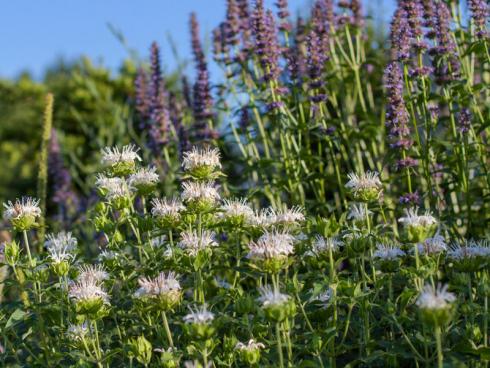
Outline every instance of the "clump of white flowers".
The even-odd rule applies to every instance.
[[[106,280],[109,279],[109,275],[104,266],[100,264],[92,265],[91,263],[86,265],[82,265],[78,268],[79,272],[77,279],[77,281],[82,282],[101,284]]]
[[[139,169],[129,176],[128,183],[129,186],[136,189],[139,194],[144,195],[151,193],[154,189],[159,180],[159,176],[156,172],[156,167],[144,167]]]
[[[133,192],[135,188],[129,185],[125,179],[118,177],[106,177],[105,175],[99,174],[95,183],[101,195],[105,197],[109,201],[114,204],[115,208],[120,209],[129,206]]]
[[[207,309],[207,305],[205,304],[201,306],[194,308],[189,307],[190,313],[183,317],[184,322],[188,332],[190,336],[196,337],[199,339],[206,339],[212,336],[215,330],[212,324],[215,318],[215,315]]]
[[[241,225],[245,223],[249,223],[254,216],[254,211],[250,206],[245,199],[233,199],[231,200],[225,199],[222,204],[218,216],[232,225]]]
[[[165,311],[174,308],[180,301],[182,293],[182,289],[175,273],[171,272],[166,273],[162,272],[155,278],[142,277],[138,279],[139,288],[135,293],[135,297],[142,299],[148,302],[154,302],[158,308]]]
[[[184,152],[182,166],[185,172],[186,172],[194,178],[200,180],[208,179],[207,180],[215,178],[217,174],[216,170],[221,169],[220,157],[220,151],[216,148],[212,148],[208,147],[203,149],[195,147],[194,146],[191,151]]]
[[[79,343],[84,341],[84,340],[90,332],[89,325],[85,322],[81,324],[71,324],[69,325],[67,330],[66,335],[68,339],[75,343]]]
[[[365,202],[373,201],[378,199],[382,191],[382,184],[379,178],[379,173],[369,171],[364,173],[359,174],[353,173],[348,174],[348,178],[349,180],[345,186],[351,192],[353,197],[356,201]]]
[[[76,310],[79,314],[90,316],[91,320],[103,315],[105,308],[109,303],[109,296],[99,283],[95,282],[95,280],[80,280],[82,281],[77,281],[71,284],[69,290],[69,296],[75,304]]]
[[[475,272],[489,264],[490,258],[490,243],[486,241],[465,240],[465,241],[451,244],[447,253],[447,258],[452,261],[453,267],[462,272]]]
[[[186,209],[179,200],[174,198],[170,200],[166,198],[162,199],[158,198],[154,198],[151,203],[152,203],[152,207],[151,212],[152,216],[156,219],[159,225],[163,227],[170,227],[175,226],[179,222],[181,218],[181,213]]]
[[[248,246],[249,252],[247,256],[250,260],[258,265],[260,269],[262,269],[270,273],[276,273],[287,264],[288,256],[294,253],[294,237],[286,232],[273,231],[271,232],[266,232],[256,241],[250,242]]]
[[[373,258],[379,265],[382,271],[385,272],[392,273],[397,271],[401,263],[402,259],[406,254],[400,247],[399,245],[395,244],[378,243],[375,251],[373,254]]]
[[[347,216],[347,219],[354,221],[356,223],[362,223],[366,221],[367,219],[372,213],[364,204],[360,203],[356,204],[352,204],[350,208],[350,210]]]
[[[27,231],[36,226],[36,219],[41,216],[41,210],[39,206],[40,200],[30,197],[23,197],[20,199],[16,199],[15,204],[10,201],[3,204],[4,207],[3,218],[9,222],[18,231]]]
[[[183,183],[182,186],[183,190],[181,194],[182,200],[192,209],[196,211],[206,212],[211,210],[215,207],[217,202],[220,198],[218,191],[212,182],[193,182],[188,181]]]
[[[417,245],[418,253],[422,255],[430,256],[439,254],[447,250],[447,246],[444,237],[436,233],[433,237],[426,238],[426,239]]]
[[[320,235],[316,235],[312,243],[311,249],[305,253],[306,256],[319,257],[326,258],[324,257],[329,257],[330,252],[334,253],[338,252],[340,248],[344,245],[343,241],[336,237],[324,237]]]
[[[136,161],[141,161],[141,158],[138,154],[139,148],[132,144],[129,144],[119,149],[119,147],[105,147],[102,151],[101,164],[109,170],[113,175],[118,176],[123,176],[128,175],[134,172],[136,165]]]
[[[57,234],[48,234],[45,242],[45,246],[48,252],[48,258],[51,266],[55,274],[61,277],[65,276],[69,270],[70,264],[75,258],[74,252],[77,246],[77,239],[72,236],[71,232],[61,232]]]
[[[418,213],[418,207],[413,208],[405,209],[405,216],[400,218],[398,220],[404,227],[406,229],[408,240],[415,243],[424,241],[427,238],[431,236],[435,232],[437,225],[437,220],[432,216],[431,212],[427,210],[424,214],[420,215]]]
[[[203,230],[201,234],[194,230],[192,231],[186,231],[181,233],[181,239],[178,244],[179,248],[183,249],[189,256],[195,257],[201,251],[206,251],[218,245],[214,238],[215,238],[215,234],[212,232],[207,230]]]
[[[239,354],[241,359],[247,364],[252,366],[256,364],[260,361],[260,350],[265,348],[265,345],[259,342],[257,342],[253,339],[251,339],[246,343],[239,342],[235,345],[235,349]]]
[[[294,314],[296,310],[296,307],[293,300],[291,299],[289,295],[281,293],[278,289],[273,289],[269,286],[259,288],[260,297],[257,299],[261,304],[261,306],[265,313],[267,318],[271,320],[276,322],[280,322]]]
[[[299,227],[305,220],[304,210],[300,206],[289,208],[281,208],[276,210],[269,207],[269,212],[268,216],[269,224],[278,227],[282,227],[287,229]]]
[[[453,293],[447,291],[448,286],[439,284],[435,287],[430,284],[426,284],[419,296],[416,303],[422,314],[423,319],[428,323],[435,325],[443,325],[447,323],[452,316],[453,308],[453,304],[456,299]]]

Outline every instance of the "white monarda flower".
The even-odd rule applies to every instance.
[[[253,339],[251,339],[246,343],[238,342],[235,346],[235,350],[241,351],[245,350],[247,351],[251,351],[265,348],[265,346],[263,343],[257,342]]]
[[[399,246],[392,244],[377,243],[376,250],[373,255],[373,258],[378,259],[384,261],[393,261],[405,256],[405,253]]]
[[[447,291],[449,285],[443,285],[439,284],[436,288],[430,284],[426,284],[423,289],[417,300],[416,304],[420,309],[435,310],[439,310],[448,308],[452,302],[456,299],[453,293]]]
[[[105,269],[103,265],[99,264],[94,265],[88,264],[90,265],[83,265],[78,268],[79,272],[77,279],[78,282],[82,282],[100,284],[109,278],[109,274]]]
[[[315,296],[312,296],[310,299],[311,302],[315,302],[316,301],[321,303],[322,305],[327,306],[330,302],[333,296],[333,289],[329,287],[328,289],[322,292]]]
[[[98,258],[98,260],[103,261],[107,261],[116,259],[118,257],[118,253],[115,252],[111,250],[102,250],[99,255]]]
[[[250,226],[262,228],[266,228],[273,224],[275,219],[271,217],[271,209],[269,208],[265,208],[267,209],[256,210],[253,215],[247,219],[247,224]]]
[[[352,173],[348,174],[349,180],[345,186],[347,188],[353,193],[354,197],[362,201],[367,201],[377,199],[382,189],[382,184],[379,178],[379,173],[373,172],[368,171],[359,175],[360,174]]]
[[[150,167],[146,168],[142,168],[138,169],[135,173],[131,174],[128,180],[128,184],[133,187],[138,188],[147,187],[151,187],[155,185],[159,180],[159,176],[156,172],[156,167]]]
[[[274,231],[265,233],[255,242],[248,243],[249,251],[247,258],[254,259],[265,259],[282,258],[286,257],[294,252],[294,237],[286,232],[280,232]]]
[[[414,208],[405,209],[405,216],[400,218],[398,221],[406,226],[419,227],[426,227],[431,226],[437,224],[437,220],[433,217],[430,211],[428,210],[422,215],[418,214],[418,207],[412,207]]]
[[[72,251],[76,249],[78,242],[76,238],[72,236],[71,232],[62,231],[56,234],[48,234],[46,237],[45,246],[47,250],[54,249],[59,248],[57,249],[63,248],[69,251]]]
[[[213,321],[214,319],[214,315],[212,312],[208,311],[206,303],[200,307],[196,307],[195,309],[189,308],[190,313],[183,317],[184,322],[187,324],[207,324]]]
[[[39,206],[40,200],[30,197],[23,197],[19,200],[20,199],[16,199],[15,204],[10,201],[3,204],[5,209],[3,215],[4,219],[9,220],[13,220],[18,219],[22,217],[27,216],[35,218],[41,216],[41,210]]]
[[[90,330],[87,323],[85,321],[84,323],[75,325],[71,323],[68,327],[66,334],[69,340],[76,342],[80,342],[89,334]]]
[[[217,168],[221,168],[220,157],[220,153],[218,149],[214,148],[209,148],[201,149],[194,146],[191,151],[188,151],[183,154],[183,161],[182,165],[185,171],[190,171],[205,166],[213,169]]]
[[[336,252],[345,244],[337,237],[328,237],[326,238],[320,235],[316,235],[314,241],[313,241],[311,250],[307,251],[305,254],[309,256],[313,256],[317,257],[323,254],[328,254],[329,251]]]
[[[221,207],[220,206],[221,212],[221,217],[227,219],[241,218],[247,222],[254,216],[254,211],[250,206],[245,199],[235,199],[231,200],[225,199]]]
[[[432,255],[438,254],[443,252],[447,250],[447,246],[444,239],[441,235],[437,234],[432,237],[426,239],[417,245],[417,247],[419,254]]]
[[[102,287],[93,280],[83,280],[72,283],[69,289],[69,297],[76,302],[83,302],[96,300],[100,299],[104,304],[109,304],[109,298],[108,294],[104,291]]]
[[[75,257],[73,253],[72,254],[72,249],[70,248],[66,245],[59,245],[61,246],[52,247],[48,248],[48,257],[52,263],[57,264],[64,262],[68,262],[72,261]]]
[[[292,226],[297,226],[306,220],[305,219],[304,211],[301,207],[298,206],[290,208],[284,208],[276,210],[269,208],[269,216],[270,222],[274,225],[282,225],[287,227]]]
[[[176,293],[180,294],[181,286],[174,272],[170,272],[166,275],[163,271],[155,278],[141,277],[138,281],[140,287],[135,293],[135,297],[157,297],[162,295],[166,295]]]
[[[371,211],[364,206],[364,204],[352,204],[350,208],[350,210],[347,216],[347,219],[357,221],[366,221],[367,216],[371,215],[373,211]]]
[[[215,233],[205,230],[203,230],[201,235],[198,234],[196,230],[188,231],[181,233],[181,240],[177,245],[191,256],[196,256],[200,250],[204,250],[218,245],[214,239]]]
[[[103,165],[110,166],[115,165],[121,163],[134,163],[136,160],[141,161],[141,158],[138,154],[139,148],[132,144],[124,146],[121,150],[119,147],[105,147],[102,151],[102,155],[101,162]]]
[[[150,242],[150,244],[153,248],[157,248],[161,247],[166,243],[167,239],[168,238],[164,235],[159,235],[161,236],[156,236],[151,238],[149,242]]]
[[[114,200],[120,198],[126,198],[130,197],[135,187],[128,185],[126,181],[122,178],[118,177],[107,177],[103,175],[98,175],[97,179],[95,184],[97,187],[108,200]]]
[[[264,287],[260,287],[259,290],[260,296],[257,300],[262,303],[262,307],[266,308],[268,307],[279,306],[283,305],[289,301],[290,299],[289,295],[281,293],[277,290],[273,290],[269,285]]]
[[[198,201],[203,200],[210,203],[214,204],[220,198],[219,194],[217,190],[214,186],[212,182],[185,182],[182,184],[183,190],[181,196],[183,201]]]
[[[166,198],[161,199],[159,198],[154,198],[151,203],[152,203],[152,207],[151,212],[152,216],[159,218],[176,218],[180,217],[180,213],[186,209],[179,200],[174,198],[170,200]]]

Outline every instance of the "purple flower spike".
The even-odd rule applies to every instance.
[[[488,36],[488,31],[486,26],[488,19],[490,16],[490,7],[486,0],[468,0],[468,7],[471,12],[471,16],[475,26],[477,38],[483,39]]]

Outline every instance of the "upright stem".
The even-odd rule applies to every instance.
[[[162,317],[163,323],[167,337],[169,344],[171,348],[174,348],[174,345],[171,333],[166,315],[166,313],[164,312],[162,312]]]
[[[443,368],[443,358],[442,345],[441,334],[441,330],[440,326],[437,325],[435,328],[435,334],[437,349],[437,363],[438,361],[437,367],[439,368]]]
[[[277,346],[279,358],[279,368],[284,368],[284,359],[282,349],[281,336],[280,323],[278,322],[275,327],[276,331],[276,336]]]

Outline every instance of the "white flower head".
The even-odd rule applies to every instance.
[[[76,249],[78,242],[76,238],[72,236],[71,232],[62,231],[56,234],[48,234],[46,237],[45,246],[47,250],[59,248],[64,248],[68,250],[68,251],[72,251]]]
[[[71,284],[69,290],[69,297],[77,302],[92,301],[97,299],[101,299],[104,304],[109,304],[109,298],[108,294],[104,291],[102,287],[93,280],[81,280],[83,281],[78,281]]]
[[[181,233],[181,240],[178,244],[178,246],[191,256],[196,256],[200,250],[204,250],[218,245],[214,239],[215,235],[214,233],[203,229],[201,236],[194,229],[193,231],[188,231]]]
[[[336,237],[328,237],[326,238],[320,235],[316,235],[314,241],[313,241],[311,250],[307,251],[305,255],[318,257],[323,254],[328,254],[329,251],[336,252],[344,245],[343,241]]]
[[[159,235],[161,236],[156,236],[151,238],[149,242],[150,242],[150,244],[153,248],[157,248],[161,247],[166,244],[167,238],[165,235]]]
[[[296,206],[291,208],[283,208],[276,210],[269,208],[269,213],[268,217],[271,224],[276,226],[281,225],[285,227],[294,227],[299,225],[305,221],[304,211],[300,206]]]
[[[349,180],[345,186],[347,188],[353,193],[354,197],[360,200],[365,201],[373,200],[378,198],[381,192],[382,188],[382,184],[379,178],[379,173],[369,171],[364,173],[359,174],[353,173],[348,174]]]
[[[490,243],[484,240],[480,241],[470,240],[464,240],[463,242],[459,242],[451,244],[447,253],[448,258],[456,260],[460,260],[490,257]]]
[[[151,213],[153,217],[162,218],[176,218],[180,217],[180,213],[186,209],[179,200],[175,198],[169,199],[165,198],[161,199],[159,198],[155,198],[151,201],[152,205]]]
[[[323,305],[327,307],[330,302],[333,296],[333,289],[330,287],[328,287],[328,289],[319,293],[319,294],[310,298],[310,301],[314,302],[315,301],[319,302]]]
[[[195,360],[193,361],[188,361],[184,362],[184,368],[211,368],[212,366],[212,362],[207,362],[207,364],[205,365],[201,364],[199,361]]]
[[[249,217],[247,220],[247,224],[250,226],[260,228],[264,228],[264,229],[269,227],[274,223],[275,219],[271,216],[271,212],[272,212],[270,208],[265,208],[267,209],[255,210],[253,216]]]
[[[368,216],[372,214],[372,211],[371,211],[364,206],[364,204],[352,204],[350,208],[350,210],[347,216],[347,219],[357,221],[365,221],[367,217]]]
[[[72,236],[71,232],[61,232],[57,234],[48,234],[46,238],[45,245],[48,252],[48,256],[51,261],[56,264],[66,261],[72,261],[75,257],[74,252],[77,246],[77,239]]]
[[[238,342],[235,346],[235,350],[242,351],[253,351],[263,349],[266,347],[263,343],[257,342],[253,339],[251,339],[246,343]]]
[[[183,190],[181,194],[182,200],[186,202],[199,201],[203,200],[210,203],[214,204],[220,197],[218,191],[215,187],[212,182],[201,182],[190,181],[182,183]]]
[[[221,168],[220,158],[221,158],[219,150],[216,148],[209,148],[209,147],[202,149],[195,147],[193,147],[191,151],[188,151],[183,154],[183,161],[182,165],[185,171],[190,171],[205,166],[213,169],[217,168]]]
[[[225,219],[240,218],[244,219],[247,223],[254,215],[254,211],[250,206],[245,199],[236,199],[232,200],[224,199],[221,208],[220,206],[221,212],[220,216]]]
[[[123,178],[117,177],[107,177],[103,175],[99,174],[96,181],[96,185],[103,194],[108,200],[114,200],[120,198],[129,198],[134,190],[134,187],[130,186]]]
[[[109,274],[105,269],[103,265],[99,264],[94,265],[89,264],[83,265],[79,267],[79,273],[77,279],[78,282],[82,282],[100,284],[104,282],[105,280],[109,279]]]
[[[437,220],[433,217],[430,211],[428,210],[422,215],[418,214],[418,207],[413,207],[405,210],[405,216],[400,218],[398,221],[406,226],[419,227],[426,227],[431,226],[437,224]]]
[[[156,167],[145,167],[138,169],[135,173],[131,174],[128,180],[128,185],[137,188],[145,188],[154,186],[159,180],[159,176],[156,172]]]
[[[425,240],[417,245],[418,250],[419,254],[432,255],[438,254],[446,251],[448,249],[443,236],[436,234],[433,237],[425,239]]]
[[[273,289],[269,286],[261,287],[259,289],[260,296],[257,300],[262,303],[262,307],[266,308],[269,307],[281,306],[287,303],[290,299],[289,295],[281,293],[277,290]]]
[[[39,206],[40,200],[30,197],[23,197],[19,200],[20,199],[16,199],[15,204],[10,201],[3,204],[4,208],[3,217],[6,220],[11,222],[13,226],[21,230],[27,230],[31,228],[35,223],[36,218],[41,216],[41,210]]]
[[[107,249],[103,250],[102,250],[98,256],[98,260],[101,261],[107,261],[114,260],[118,257],[118,253],[111,250],[105,250]]]
[[[166,295],[172,293],[180,293],[181,289],[181,286],[177,278],[177,276],[174,272],[170,272],[166,274],[162,272],[155,278],[142,277],[138,281],[140,288],[136,291],[135,296],[138,297],[154,297],[162,295]]]
[[[384,261],[393,261],[403,257],[407,254],[398,246],[394,244],[377,243],[376,250],[373,255],[373,258]]]
[[[80,342],[89,334],[90,330],[87,323],[85,321],[84,323],[75,325],[71,323],[68,327],[66,334],[69,340],[76,342]]]
[[[434,287],[430,284],[426,284],[423,289],[417,300],[416,305],[421,309],[431,310],[435,310],[446,309],[450,304],[456,300],[456,299],[453,293],[447,291],[449,285],[444,285],[438,284],[437,287]]]
[[[286,232],[271,231],[273,232],[266,232],[255,242],[248,243],[249,251],[247,258],[254,259],[262,259],[283,258],[288,256],[294,252],[294,246],[293,246],[295,238]]]
[[[132,144],[122,146],[122,150],[117,147],[106,147],[102,150],[102,154],[101,163],[106,166],[112,166],[121,163],[134,163],[136,160],[141,161],[141,158],[138,154],[139,148]]]
[[[189,305],[189,309],[190,313],[183,317],[184,322],[187,324],[207,324],[211,323],[214,319],[214,314],[207,309],[207,305],[205,304],[201,306],[193,309]]]

